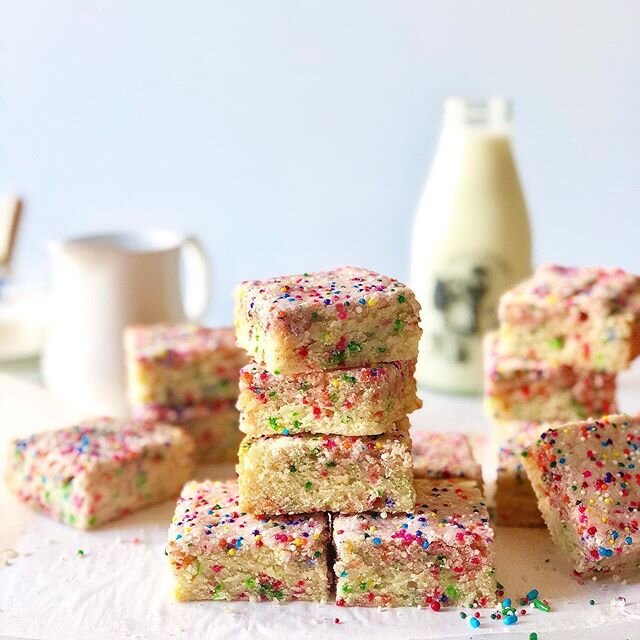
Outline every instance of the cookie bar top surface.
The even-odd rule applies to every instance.
[[[415,478],[462,478],[482,482],[481,466],[475,461],[467,436],[461,433],[447,432],[440,433],[427,431],[423,429],[413,429],[411,432],[414,473]]]
[[[161,323],[150,325],[135,325],[127,329],[127,334],[135,353],[136,359],[153,361],[159,360],[168,365],[173,358],[177,359],[175,365],[183,361],[188,361],[199,354],[222,351],[235,352],[240,351],[236,344],[235,333],[232,327],[210,328],[190,323],[169,324]]]
[[[568,308],[575,307],[586,311],[598,309],[607,314],[628,310],[637,315],[640,311],[640,278],[621,269],[593,267],[567,267],[554,264],[546,264],[537,269],[533,277],[523,282],[504,294],[500,300],[499,313],[501,320],[512,323],[523,322],[530,324],[542,322],[552,313],[564,314]]]
[[[328,536],[328,520],[326,514],[316,513],[302,515],[260,516],[244,512],[239,508],[237,483],[231,482],[207,481],[201,482],[192,481],[186,484],[179,499],[169,532],[169,544],[195,556],[226,550],[230,554],[241,554],[252,549],[262,548],[287,550],[301,556],[314,554],[314,547],[325,543]]]
[[[96,417],[67,428],[39,433],[13,442],[16,457],[34,464],[46,474],[58,474],[64,477],[73,477],[81,472],[90,470],[105,462],[124,463],[147,456],[149,451],[172,446],[190,439],[177,428],[161,424],[152,425],[125,421],[107,417]]]
[[[591,562],[596,562],[600,559],[624,554],[632,547],[636,550],[640,537],[640,416],[615,415],[549,429],[528,449],[525,464],[534,484],[541,484],[553,508],[559,508],[578,536]]]
[[[364,269],[352,267],[343,267],[331,271],[279,277],[261,281],[246,281],[235,288],[234,319],[238,342],[258,362],[274,373],[289,374],[403,360],[413,360],[417,357],[418,341],[422,332],[419,325],[419,305],[412,291],[395,279]]]
[[[357,542],[370,544],[374,547],[387,543],[393,543],[426,548],[436,539],[455,546],[469,537],[484,541],[493,539],[493,532],[490,526],[488,512],[480,491],[474,482],[416,479],[414,483],[416,494],[416,506],[412,512],[404,514],[389,514],[384,517],[373,511],[350,516],[336,515],[334,519],[334,538],[338,546],[347,542]]]
[[[380,297],[391,295],[405,296],[405,300],[417,307],[413,292],[406,286],[397,280],[366,269],[348,266],[329,271],[282,276],[262,280],[246,281],[240,284],[236,292],[236,296],[241,294],[247,297],[249,309],[279,318],[303,306],[323,310],[330,307],[339,320],[348,313],[348,306],[366,305],[373,306]]]

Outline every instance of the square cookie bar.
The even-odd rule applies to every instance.
[[[212,464],[236,462],[238,448],[242,439],[242,435],[239,429],[239,413],[235,406],[236,401],[232,399],[212,401],[184,407],[173,407],[151,406],[139,407],[133,414],[135,419],[144,421],[168,423],[182,428],[195,442],[195,452],[196,462],[200,464]]]
[[[532,277],[504,294],[499,302],[499,317],[501,322],[499,350],[503,354],[548,361],[553,364],[566,364],[575,367],[612,373],[628,368],[631,362],[640,352],[640,278],[619,269],[564,267],[556,265],[546,265],[539,268]]]
[[[271,372],[289,374],[346,367],[357,367],[376,363],[416,359],[421,330],[419,326],[419,305],[412,290],[396,280],[365,269],[344,267],[330,271],[278,277],[269,279],[242,282],[235,290],[235,325],[239,343],[258,362]]]
[[[489,606],[495,602],[496,583],[494,573],[493,533],[486,508],[479,490],[473,482],[416,480],[416,503],[409,513],[389,515],[385,518],[374,512],[351,515],[335,515],[333,522],[333,539],[336,552],[335,572],[337,579],[336,592],[338,605],[395,607],[404,606],[472,605]]]
[[[527,450],[524,465],[537,497],[540,509],[554,542],[565,551],[577,572],[594,573],[604,571],[623,574],[636,569],[640,561],[640,490],[638,480],[640,465],[640,417],[616,415],[593,420],[569,424],[549,429]]]
[[[213,400],[236,399],[238,395],[238,382],[239,370],[248,360],[245,353],[236,344],[234,331],[230,328],[211,328],[186,323],[182,324],[162,324],[131,326],[125,332],[125,346],[128,372],[129,396],[132,407],[160,406],[173,407],[187,406]]]
[[[616,411],[616,374],[574,368],[570,366],[514,356],[499,355],[497,333],[490,333],[485,338],[485,409],[490,418],[501,421],[521,420],[548,421],[571,421],[606,415]]]
[[[461,433],[449,432],[433,432],[422,429],[411,429],[414,478],[441,479],[463,479],[475,481],[482,488],[482,473],[481,466],[476,462],[467,436]]]
[[[185,486],[178,501],[170,529],[166,551],[175,580],[175,595],[178,600],[270,600],[281,601],[300,600],[327,601],[330,586],[327,558],[330,536],[328,517],[325,513],[285,516],[258,516],[244,512],[239,506],[236,482],[191,481]]]
[[[243,417],[241,429],[250,435],[293,434],[304,432],[349,435],[366,435],[379,434],[392,429],[395,422],[422,405],[416,394],[415,359],[348,369],[309,372],[304,374],[276,375],[253,363],[244,367],[240,374],[240,395],[237,403]]]
[[[396,430],[376,436],[352,436],[303,434],[287,436],[246,436],[239,449],[238,479],[241,508],[249,512],[270,514],[303,513],[318,511],[354,513],[371,509],[394,512],[412,509],[415,495],[412,482],[411,442],[408,433],[408,422],[405,417]]]
[[[496,525],[510,527],[543,527],[544,523],[538,506],[538,502],[523,465],[523,459],[527,448],[551,425],[535,422],[516,421],[494,425],[494,440],[499,448],[495,500]]]
[[[103,417],[88,420],[68,428],[41,433],[11,442],[6,473],[7,486],[26,504],[66,524],[82,529],[92,528],[178,494],[185,481],[192,477],[194,444],[191,438],[178,429],[167,425],[145,425]]]

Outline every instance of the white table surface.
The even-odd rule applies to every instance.
[[[179,604],[171,599],[170,577],[163,551],[174,503],[166,502],[90,533],[75,531],[29,510],[0,486],[0,637],[63,640],[67,638],[154,638],[249,638],[307,639],[362,638],[369,640],[400,638],[468,638],[497,633],[524,639],[534,630],[540,639],[577,637],[577,629],[582,640],[599,639],[640,638],[640,580],[627,584],[604,581],[579,585],[570,575],[570,569],[552,544],[546,530],[496,528],[497,578],[505,585],[506,595],[516,598],[535,586],[552,605],[550,614],[531,609],[513,628],[489,618],[490,610],[482,610],[481,627],[473,631],[456,608],[439,612],[409,608],[381,610],[303,603],[284,604],[204,602]],[[6,444],[10,438],[61,425],[80,417],[54,400],[47,392],[23,380],[0,375],[0,460],[4,461]],[[474,434],[490,491],[495,464],[486,443],[489,430],[478,399],[424,394],[425,406],[413,416],[413,423],[423,428],[467,430]],[[623,411],[639,410],[640,368],[621,376],[620,401]],[[202,470],[205,475],[230,475],[232,468]],[[611,606],[612,599],[622,594],[628,602],[624,608]]]

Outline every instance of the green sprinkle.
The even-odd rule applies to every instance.
[[[534,607],[540,610],[545,612],[549,612],[551,607],[538,598],[537,598],[533,600]]]
[[[302,423],[297,419],[293,421],[293,427],[294,429],[298,429],[300,428]]]
[[[311,490],[312,486],[312,482],[310,481],[306,481],[304,487],[307,492]]]
[[[84,557],[85,553],[83,549],[78,549],[77,552],[77,556],[80,557]]]
[[[460,618],[465,619],[466,619],[467,615],[465,612],[460,612]]]
[[[276,417],[269,417],[268,421],[270,425],[274,430],[278,430],[280,427],[280,426]]]
[[[341,379],[353,385],[354,384],[356,383],[356,377],[348,374],[342,374]]]
[[[295,464],[290,464],[288,468],[290,473],[294,473],[297,472],[297,468],[296,468]]]
[[[312,321],[316,321],[319,320],[320,316],[317,312],[313,312],[311,315],[311,319]]]
[[[362,348],[360,344],[354,341],[350,341],[347,346],[348,349],[350,353],[354,353],[361,352]]]
[[[330,461],[326,463],[327,468],[328,467],[334,467],[336,466],[336,462],[334,461]]]
[[[596,604],[595,600],[591,599],[590,601],[589,599],[589,604],[593,606],[594,605]]]
[[[378,347],[378,352],[380,353],[384,353],[386,352],[386,348],[385,346],[382,346]]]
[[[277,397],[277,392],[274,390],[273,390],[268,393],[268,397],[272,399]]]
[[[397,299],[398,301],[398,303],[402,304],[406,302],[406,298],[403,294],[399,295]]]
[[[281,373],[279,369],[276,369],[272,372],[276,375],[279,375]]]
[[[562,337],[557,337],[550,340],[549,341],[549,345],[552,349],[559,350],[563,348],[564,344],[564,338]]]
[[[538,640],[538,636],[536,632],[531,632],[529,635],[529,640]]]
[[[397,333],[401,332],[402,328],[404,327],[405,323],[402,319],[398,318],[394,321],[394,331]]]
[[[143,487],[146,483],[148,478],[146,473],[145,472],[141,472],[137,475],[136,480],[136,486],[139,488]]]

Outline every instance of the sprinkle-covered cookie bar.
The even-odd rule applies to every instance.
[[[6,474],[7,486],[26,504],[66,524],[82,529],[92,528],[178,494],[182,485],[191,477],[194,469],[193,452],[194,442],[179,429],[166,425],[144,425],[104,417],[90,419],[71,427],[37,434],[11,443]]]
[[[236,345],[234,331],[230,328],[210,328],[187,323],[183,324],[160,324],[129,327],[125,333],[125,346],[127,357],[130,402],[133,407],[159,406],[177,407],[196,404],[212,400],[236,399],[238,395],[238,377],[240,368],[247,362],[246,354]]]
[[[242,282],[235,290],[235,325],[239,343],[259,363],[271,372],[288,374],[416,359],[421,330],[419,326],[419,306],[412,291],[396,280],[361,268],[343,267],[332,271],[277,277],[266,280]]]
[[[249,512],[270,514],[303,513],[318,511],[353,513],[373,509],[392,512],[405,511],[412,508],[415,496],[412,481],[411,443],[408,433],[408,422],[405,417],[396,430],[376,436],[356,436],[303,434],[287,436],[246,436],[239,449],[238,481],[241,508]]]
[[[239,413],[236,407],[236,400],[217,400],[184,407],[165,407],[159,405],[140,407],[133,412],[134,418],[138,420],[172,424],[181,428],[195,441],[196,446],[195,450],[196,462],[200,464],[206,464],[229,463],[237,461],[237,453],[242,437],[239,427]]]
[[[569,424],[547,430],[527,451],[523,461],[537,497],[540,509],[553,539],[567,554],[578,572],[611,571],[620,574],[636,568],[640,562],[640,485],[638,480],[640,465],[640,417],[616,415],[593,420]]]
[[[497,333],[490,333],[485,338],[485,406],[488,416],[499,421],[524,420],[549,421],[571,421],[606,415],[616,411],[616,374],[574,368],[570,366],[514,356],[499,355]]]
[[[308,600],[326,602],[329,591],[327,553],[330,540],[328,517],[322,513],[286,516],[258,516],[242,511],[238,504],[237,485],[233,482],[204,482],[189,482],[184,488],[178,501],[170,529],[166,551],[175,580],[175,595],[178,600],[270,600],[275,601]]]
[[[503,295],[499,305],[499,316],[501,323],[499,349],[501,353],[593,370],[615,373],[628,367],[630,363],[640,352],[640,278],[618,269],[564,267],[556,265],[545,265],[537,270],[533,277]]]
[[[496,524],[509,527],[543,527],[544,523],[538,507],[538,502],[523,465],[523,456],[526,455],[526,450],[548,426],[541,423],[521,421],[494,425],[494,440],[498,443],[499,453],[496,484],[495,503]]]
[[[408,513],[383,516],[374,512],[351,515],[335,515],[333,522],[333,539],[336,552],[335,573],[337,577],[337,605],[394,607],[423,605],[435,608],[446,605],[468,606],[474,604],[489,606],[495,602],[493,535],[485,505],[477,485],[471,482],[415,480],[416,498],[415,506]]]
[[[481,467],[474,458],[468,438],[464,434],[452,432],[432,432],[422,429],[411,429],[414,478],[441,479],[462,479],[474,481],[482,488],[482,472]]]
[[[277,434],[288,435],[303,432],[354,435],[380,434],[392,428],[394,423],[422,405],[416,394],[415,361],[400,361],[368,367],[314,372],[292,375],[274,374],[255,364],[250,364],[241,369],[238,407],[242,413],[241,429],[250,435]]]

